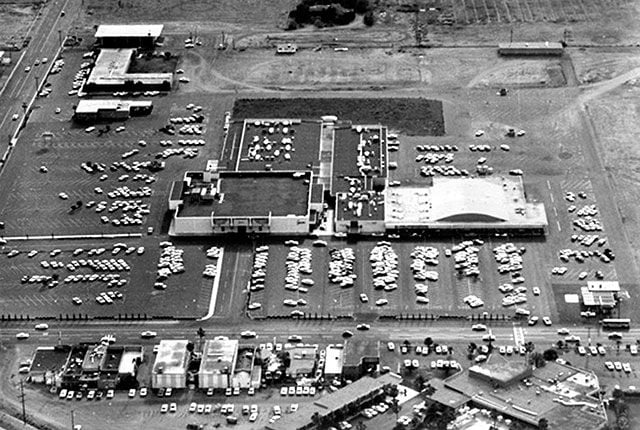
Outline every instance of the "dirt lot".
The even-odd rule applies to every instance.
[[[289,118],[318,118],[327,114],[335,115],[340,119],[347,119],[359,124],[371,124],[380,123],[402,131],[407,134],[432,135],[438,136],[444,134],[444,120],[442,114],[442,102],[424,99],[348,99],[344,98],[322,99],[313,99],[241,99],[236,101],[233,111],[233,118],[252,118],[271,117],[276,111],[280,117]]]
[[[15,1],[13,2],[0,4],[0,45],[11,45],[15,44],[20,48],[22,45],[22,40],[27,34],[28,30],[38,14],[42,6],[43,2],[37,1]]]

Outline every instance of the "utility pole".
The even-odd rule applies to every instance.
[[[74,416],[74,410],[72,410],[70,411],[71,417],[71,429],[73,430],[75,429]]]
[[[39,83],[38,79],[39,79],[37,75],[34,75],[34,77],[36,88],[36,94],[37,92],[39,87]]]
[[[62,30],[59,29],[58,31],[59,41],[59,45],[62,45]]]
[[[21,392],[20,396],[22,408],[22,415],[23,423],[26,424],[26,417],[25,398],[23,385],[23,381],[21,378],[20,383],[20,392]]]

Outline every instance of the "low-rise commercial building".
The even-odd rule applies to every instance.
[[[74,113],[74,120],[81,122],[93,122],[103,120],[117,120],[122,121],[127,119],[132,116],[138,116],[149,115],[153,109],[153,103],[150,101],[135,101],[108,99],[103,100],[95,99],[83,99],[79,101]]]
[[[215,340],[207,340],[204,345],[198,377],[200,388],[204,388],[225,389],[232,386],[232,379],[235,372],[235,368],[238,351],[238,340],[221,339]]]
[[[153,48],[156,42],[161,35],[163,29],[163,25],[154,25],[144,24],[142,25],[99,25],[95,34],[96,41],[98,45],[104,48],[123,48],[127,47],[136,48]]]
[[[173,81],[173,73],[130,73],[129,71],[133,57],[136,53],[136,49],[131,48],[125,49],[101,49],[93,68],[83,88],[87,92],[141,91],[151,90],[168,91],[171,89]]]
[[[187,371],[189,360],[189,353],[187,349],[188,340],[161,340],[152,370],[152,388],[156,389],[163,388],[186,388]]]

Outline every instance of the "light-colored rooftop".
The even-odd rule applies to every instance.
[[[143,358],[142,350],[134,350],[132,349],[128,350],[126,348],[121,358],[118,370],[118,373],[123,374],[135,374],[135,363],[138,358]]]
[[[385,222],[388,226],[417,226],[437,228],[543,228],[547,226],[547,221],[544,204],[528,202],[525,197],[524,189],[521,178],[502,177],[480,178],[438,178],[433,179],[433,185],[422,187],[415,186],[393,187],[387,188],[387,208]]]
[[[101,49],[91,73],[87,81],[88,84],[105,84],[105,85],[122,83],[126,80],[138,81],[146,83],[161,83],[165,80],[171,82],[173,75],[172,73],[128,73],[135,50],[131,48],[120,48],[118,49]]]
[[[326,351],[325,363],[324,372],[327,374],[341,374],[343,369],[344,357],[345,352],[343,347],[339,348],[335,346],[327,346]]]
[[[134,101],[128,100],[106,99],[81,99],[78,103],[75,113],[95,113],[101,110],[127,110],[131,107],[137,107],[152,106],[152,101]]]
[[[95,38],[112,37],[112,38],[119,37],[151,37],[155,38],[159,37],[163,29],[163,25],[157,25],[100,25],[95,34]]]
[[[206,341],[203,350],[202,359],[200,367],[200,374],[215,374],[224,373],[225,367],[229,373],[232,371],[238,348],[238,340],[234,339],[229,340],[210,340]]]
[[[156,374],[160,373],[165,374],[183,374],[186,370],[188,354],[186,349],[188,342],[187,340],[162,340],[159,345],[159,348],[153,368],[153,373]]]

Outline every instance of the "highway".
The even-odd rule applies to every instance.
[[[20,54],[8,81],[0,91],[0,153],[4,153],[10,142],[10,138],[15,132],[18,126],[18,121],[12,121],[12,116],[17,113],[21,118],[24,113],[22,105],[29,102],[36,92],[37,84],[41,83],[44,76],[56,53],[61,41],[72,26],[77,15],[81,11],[80,0],[56,0],[46,4],[42,15],[38,17],[29,34],[31,41],[26,49]],[[36,60],[41,61],[45,56],[49,61],[45,64],[34,66]],[[27,72],[23,71],[29,66],[31,70]],[[65,16],[60,15],[64,9]]]

